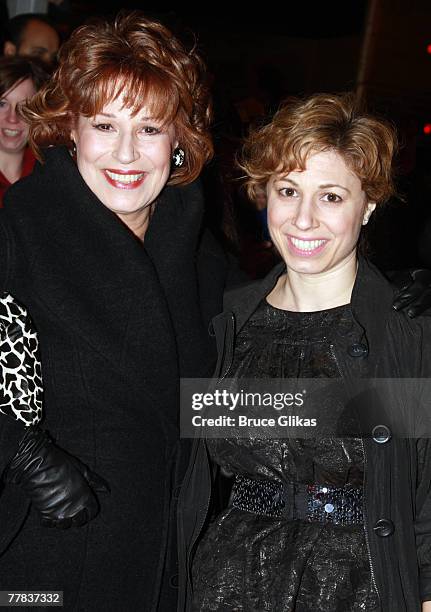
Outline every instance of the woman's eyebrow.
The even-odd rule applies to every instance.
[[[325,183],[320,185],[319,184],[319,188],[331,188],[336,187],[340,188],[344,190],[350,194],[351,193],[349,189],[346,187],[342,185],[333,183]]]
[[[298,183],[297,183],[292,179],[286,176],[287,177],[281,177],[278,179],[276,180],[281,181],[288,182],[295,186],[298,186]]]

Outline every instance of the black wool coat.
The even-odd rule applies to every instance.
[[[196,183],[185,187],[166,187],[158,199],[143,245],[116,216],[101,203],[85,184],[66,148],[47,149],[45,163],[9,190],[0,218],[0,291],[7,290],[27,307],[39,334],[44,384],[44,426],[60,447],[77,457],[108,481],[112,493],[99,495],[101,514],[85,527],[63,531],[41,527],[38,516],[16,485],[5,485],[0,496],[0,590],[64,590],[64,610],[95,611],[172,610],[176,604],[175,501],[170,494],[180,485],[188,449],[178,436],[179,376],[208,376],[214,365],[215,352],[207,333],[208,322],[221,308],[226,266],[224,256],[210,236],[202,232],[203,203],[200,190]],[[23,432],[21,426],[6,416],[0,419],[0,471],[7,465]]]

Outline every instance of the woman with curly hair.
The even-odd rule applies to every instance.
[[[291,386],[310,392],[310,379],[326,382],[317,395],[309,394],[292,414],[315,418],[315,428],[281,427],[271,437],[271,428],[249,429],[248,436],[234,429],[231,436],[196,440],[179,501],[181,610],[264,612],[353,612],[377,610],[384,612],[431,611],[431,449],[429,419],[429,395],[423,394],[431,372],[430,323],[426,316],[412,320],[392,308],[394,288],[361,253],[359,238],[374,211],[394,193],[392,162],[397,140],[390,124],[358,109],[353,96],[323,94],[287,102],[268,124],[252,132],[246,141],[242,165],[251,198],[264,188],[268,199],[268,224],[271,237],[283,261],[263,280],[227,294],[224,312],[212,322],[220,351],[215,380],[230,378],[242,385],[255,378],[263,390],[268,389],[269,379],[279,379],[277,390],[287,392]],[[233,487],[227,507],[207,517],[216,468],[233,477]],[[415,379],[411,386],[396,379]]]
[[[137,12],[79,27],[60,51],[58,70],[22,111],[29,124],[29,140],[42,162],[35,172],[9,189],[0,219],[0,286],[28,308],[39,336],[44,387],[44,427],[28,427],[24,439],[21,424],[5,416],[0,422],[0,462],[5,484],[0,497],[0,590],[63,590],[65,610],[172,610],[176,603],[175,493],[182,479],[187,447],[178,441],[179,376],[209,376],[214,352],[207,334],[208,321],[220,310],[225,276],[225,257],[202,229],[203,203],[196,179],[213,150],[209,134],[210,106],[202,62],[193,50],[189,51],[162,25]]]

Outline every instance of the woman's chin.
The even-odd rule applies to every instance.
[[[317,274],[326,271],[328,268],[328,262],[325,258],[317,256],[309,257],[311,256],[294,256],[290,255],[283,255],[283,258],[286,264],[287,269],[302,274]]]
[[[0,142],[0,152],[2,152],[7,155],[16,155],[24,151],[25,147],[26,147],[27,141],[25,140],[20,142],[14,143],[4,143]]]

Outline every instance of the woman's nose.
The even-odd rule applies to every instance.
[[[113,157],[122,163],[127,164],[131,163],[137,160],[139,157],[138,149],[135,145],[134,138],[133,134],[122,134],[118,137],[113,153]]]
[[[294,216],[292,220],[292,224],[300,230],[304,231],[310,229],[314,228],[318,226],[318,222],[315,216],[315,212],[313,203],[312,199],[302,198],[298,204]]]
[[[7,121],[10,123],[15,124],[19,123],[21,119],[19,115],[17,113],[17,107],[13,105],[11,105],[7,116]]]

